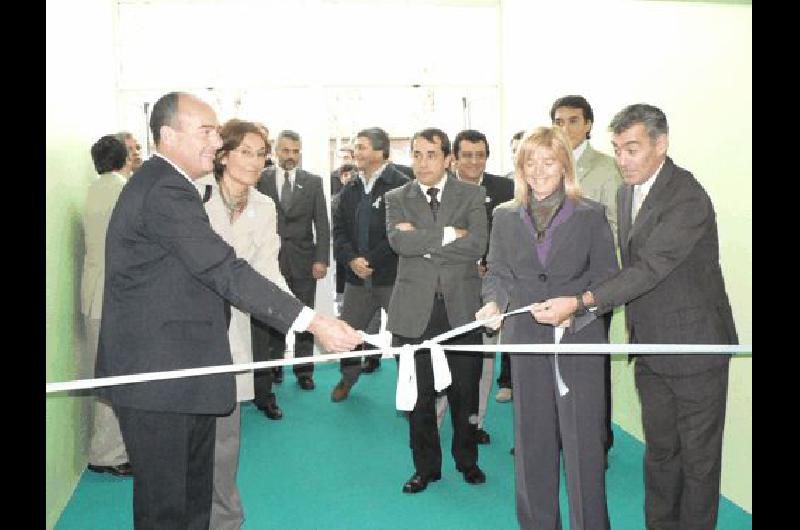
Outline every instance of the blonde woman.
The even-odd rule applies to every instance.
[[[476,316],[485,317],[519,308],[557,296],[575,296],[608,278],[618,269],[611,230],[600,204],[582,197],[576,182],[573,157],[569,141],[558,128],[540,127],[527,133],[520,143],[515,163],[515,198],[495,208],[488,258],[488,271],[483,281],[483,299],[486,304]],[[562,453],[566,474],[571,529],[609,529],[605,490],[604,456],[605,416],[603,355],[511,354],[515,437],[515,470],[517,518],[521,529],[561,529],[559,506],[559,478]],[[528,312],[508,318],[503,324],[502,344],[593,343],[608,342],[604,322],[589,313],[556,327],[538,323]]]
[[[237,257],[245,259],[257,271],[285,291],[289,290],[278,268],[278,255],[280,243],[276,228],[276,210],[272,200],[259,192],[254,187],[263,169],[268,150],[268,140],[264,129],[251,122],[233,119],[224,124],[219,132],[224,145],[215,154],[214,173],[195,181],[204,198],[204,205],[213,229],[235,249]],[[252,400],[254,396],[252,371],[236,374],[237,405],[231,415],[218,418],[216,429],[213,495],[210,528],[217,530],[240,529],[244,516],[236,481],[239,454],[240,414],[239,402]],[[252,362],[250,316],[232,306],[228,332],[233,364]]]

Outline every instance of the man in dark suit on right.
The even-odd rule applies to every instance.
[[[620,250],[623,268],[611,279],[580,295],[547,300],[536,307],[533,314],[539,322],[554,324],[594,306],[599,314],[625,303],[630,342],[648,344],[736,344],[738,340],[719,262],[717,230],[713,206],[707,194],[692,174],[667,158],[668,128],[665,113],[652,105],[638,104],[626,107],[613,118],[610,126],[615,157],[625,181],[617,193]],[[715,528],[719,506],[721,459],[730,355],[636,355],[635,380],[641,403],[645,442],[645,511],[647,528],[707,530]]]

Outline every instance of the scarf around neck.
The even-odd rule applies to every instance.
[[[545,232],[550,226],[553,220],[563,205],[566,196],[563,183],[555,192],[541,200],[537,200],[531,190],[529,197],[528,212],[533,221],[536,232],[536,237],[538,243],[544,240]]]

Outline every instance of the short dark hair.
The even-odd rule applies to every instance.
[[[489,157],[490,153],[488,140],[484,134],[476,130],[468,129],[458,133],[453,142],[452,148],[455,158],[458,159],[460,151],[460,142],[464,140],[475,143],[483,142],[486,148],[486,156]]]
[[[158,99],[154,105],[150,118],[150,127],[154,143],[157,147],[160,142],[160,130],[163,125],[171,126],[175,126],[175,120],[178,110],[179,97],[187,94],[180,92],[171,92]]]
[[[301,142],[301,137],[297,132],[290,130],[281,130],[276,139],[276,146],[278,141],[282,138],[286,138],[292,141],[297,142]]]
[[[651,141],[655,142],[656,138],[662,134],[668,134],[669,130],[666,116],[662,110],[654,106],[647,104],[641,103],[639,104],[629,105],[616,114],[609,125],[609,130],[614,134],[619,134],[638,123],[643,124]]]
[[[266,145],[268,145],[268,139],[265,135],[263,128],[255,123],[234,118],[226,122],[221,128],[219,132],[223,144],[216,152],[214,160],[214,176],[218,180],[222,177],[225,167],[221,162],[222,157],[239,147],[247,134],[252,133],[257,135],[263,139]]]
[[[92,145],[90,151],[93,163],[98,174],[102,174],[122,169],[127,161],[128,153],[126,146],[118,139],[113,135],[104,135]]]
[[[413,153],[413,143],[416,138],[421,137],[431,142],[435,143],[435,138],[439,137],[443,153],[446,158],[451,152],[451,145],[448,136],[441,130],[437,128],[426,128],[414,134],[411,140],[411,148]]]
[[[378,127],[374,127],[368,128],[362,130],[357,133],[356,137],[363,137],[368,139],[373,150],[382,151],[384,160],[388,160],[390,153],[390,140],[388,134],[382,129]]]
[[[583,96],[577,95],[569,95],[557,99],[553,104],[550,111],[551,122],[555,121],[555,113],[557,109],[562,107],[577,108],[582,110],[584,120],[591,121],[594,125],[594,116],[591,106]],[[590,130],[586,135],[586,139],[590,139]]]

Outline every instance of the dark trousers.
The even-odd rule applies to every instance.
[[[272,328],[259,320],[251,317],[251,333],[253,361],[258,362],[272,360],[270,345],[272,338]],[[267,404],[275,402],[275,395],[272,391],[273,379],[273,368],[263,368],[265,369],[254,370],[254,402],[259,409],[263,409]],[[282,351],[279,358],[284,356]]]
[[[498,386],[500,388],[512,388],[512,383],[510,363],[510,359],[509,354],[505,352],[501,354],[501,367],[500,374],[497,380]]]
[[[316,281],[313,277],[303,278],[297,278],[285,277],[287,284],[294,295],[307,306],[313,309],[315,303]],[[266,327],[269,337],[268,346],[270,350],[269,359],[282,359],[286,348],[285,335],[274,328]],[[310,332],[295,333],[295,358],[313,356],[314,338]],[[304,375],[313,376],[313,363],[293,365],[293,371],[296,377]]]
[[[648,356],[638,356],[635,367],[635,380],[642,407],[642,419],[646,444],[644,463],[646,528],[656,530],[676,530],[681,529],[712,530],[716,527],[720,490],[721,455],[726,406],[729,364],[692,375],[666,375],[652,369]]]
[[[612,428],[612,401],[611,378],[611,355],[605,355],[603,368],[604,372],[605,392],[606,428],[605,448],[607,453],[613,445],[614,441],[614,436]],[[613,314],[609,313],[604,315],[604,320],[606,333],[606,337],[610,337],[610,331],[611,321]]]
[[[475,438],[476,425],[469,423],[469,418],[478,408],[479,383],[482,367],[482,354],[475,352],[458,352],[448,351],[446,355],[453,382],[445,391],[448,399],[453,429],[451,452],[458,470],[463,472],[478,463],[478,450]],[[409,414],[410,442],[415,469],[419,474],[430,475],[441,471],[441,449],[436,417],[436,397],[430,351],[425,349],[416,351],[415,362],[418,398],[414,408]],[[394,335],[394,344],[414,344],[433,337],[451,329],[443,300],[436,298],[427,328],[419,338],[411,338]],[[482,344],[481,333],[469,333],[449,340],[443,344]]]
[[[212,498],[216,416],[149,411],[114,406],[131,464],[135,472],[133,478],[133,501],[134,527],[138,530],[207,530],[209,526]]]

